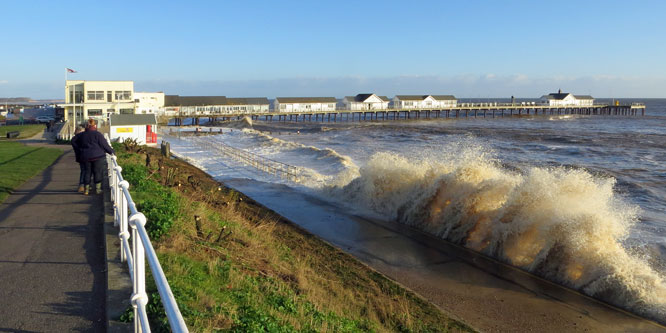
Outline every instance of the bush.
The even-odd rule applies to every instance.
[[[179,213],[178,209],[179,205],[178,197],[170,190],[158,190],[153,197],[143,200],[137,204],[137,209],[145,215],[147,220],[146,228],[151,239],[155,240],[159,239],[162,235],[167,234],[173,224]]]
[[[163,188],[155,181],[148,178],[148,170],[146,166],[135,164],[128,164],[122,166],[122,173],[124,180],[128,181],[132,190],[142,192],[149,192],[158,191]]]
[[[156,240],[168,233],[172,225],[179,215],[179,200],[177,195],[170,189],[163,187],[156,181],[148,178],[148,170],[144,165],[130,164],[124,164],[122,172],[123,178],[131,184],[130,188],[137,196],[133,196],[137,205],[137,210],[143,213],[147,218],[146,229],[151,239]]]

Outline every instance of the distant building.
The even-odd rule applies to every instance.
[[[222,115],[226,114],[265,113],[269,112],[270,103],[267,98],[263,97],[239,98],[228,98],[225,96],[189,96],[165,95],[165,112],[167,115],[188,114],[204,113],[209,114],[218,114]]]
[[[277,97],[274,102],[274,110],[277,112],[307,112],[330,111],[335,111],[337,102],[336,97]]]
[[[134,92],[134,100],[136,105],[135,112],[137,114],[159,114],[163,110],[165,101],[165,94],[162,92]]]
[[[95,81],[67,80],[65,90],[65,104],[60,105],[65,108],[64,116],[65,120],[74,119],[75,122],[80,123],[89,118],[95,118],[99,120],[106,121],[110,114],[135,114],[134,85],[133,81]]]
[[[346,96],[343,100],[343,104],[346,110],[369,110],[388,109],[388,105],[390,100],[385,96],[379,96],[375,94],[359,94],[355,96]]]
[[[122,142],[128,139],[134,139],[140,144],[152,144],[157,143],[157,123],[155,114],[112,114],[109,119],[110,133],[110,140]]]
[[[552,93],[541,97],[542,104],[552,106],[592,106],[594,102],[594,97],[587,95],[574,95],[570,93],[564,93],[560,90],[556,93]]]
[[[227,98],[226,113],[268,113],[270,109],[270,103],[267,98],[263,97],[251,97],[247,98]]]
[[[451,95],[396,95],[393,99],[393,107],[400,109],[419,109],[442,108],[455,107],[457,104],[457,99]]]

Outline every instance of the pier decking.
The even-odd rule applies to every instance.
[[[349,110],[294,112],[234,113],[228,114],[208,112],[185,112],[166,116],[170,119],[174,119],[174,125],[183,125],[183,119],[192,119],[192,124],[198,125],[202,118],[212,121],[220,120],[224,121],[249,117],[254,120],[277,121],[355,121],[378,120],[419,119],[444,118],[475,117],[496,117],[534,115],[581,115],[632,116],[645,115],[645,104],[636,103],[623,105],[610,105],[604,104],[585,106],[561,106],[494,103],[462,103],[457,106],[448,108],[416,109],[383,109]]]

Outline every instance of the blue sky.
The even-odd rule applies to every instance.
[[[343,96],[366,91],[390,96],[399,93],[455,94],[460,97],[534,97],[559,89],[602,97],[666,97],[666,2],[662,1],[360,1],[140,1],[93,1],[79,2],[3,1],[0,27],[0,97],[62,98],[65,66],[80,71],[70,79],[101,80],[134,80],[136,91],[163,91],[169,94],[247,96]]]

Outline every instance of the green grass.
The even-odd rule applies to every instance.
[[[6,139],[6,132],[18,131],[20,132],[19,139],[29,138],[41,132],[45,129],[45,125],[41,124],[31,124],[27,125],[16,125],[0,126],[0,139]]]
[[[4,201],[10,192],[41,171],[50,165],[62,154],[62,150],[51,148],[26,146],[17,142],[0,142],[0,202]]]

